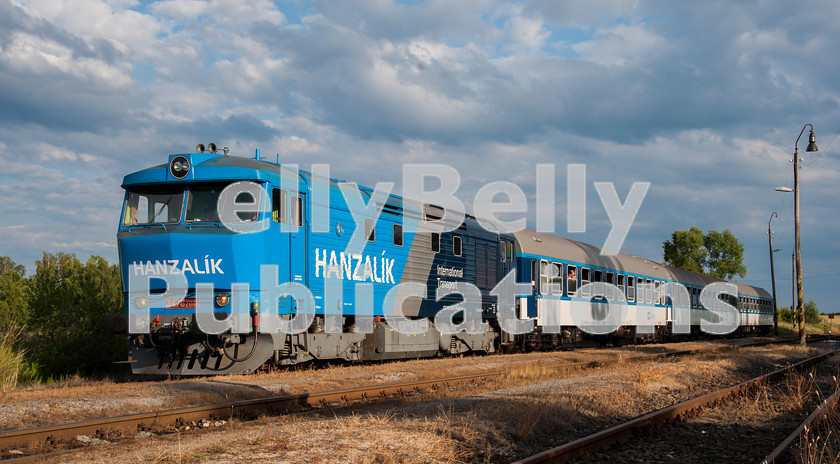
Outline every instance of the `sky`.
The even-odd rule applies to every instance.
[[[676,229],[731,230],[744,245],[745,283],[771,290],[767,222],[776,210],[773,222],[777,289],[779,306],[791,305],[791,255],[794,239],[793,194],[774,191],[777,186],[793,186],[793,149],[803,125],[813,123],[820,152],[806,153],[808,130],[800,141],[800,189],[804,292],[824,312],[839,311],[832,290],[840,276],[840,218],[836,186],[840,178],[840,47],[840,2],[832,1],[591,1],[371,1],[357,2],[241,0],[0,0],[0,256],[9,256],[32,272],[42,252],[71,252],[84,260],[95,254],[117,262],[116,232],[123,192],[120,186],[124,174],[165,162],[170,154],[192,152],[198,142],[230,147],[232,155],[253,157],[256,149],[268,160],[300,164],[329,163],[331,176],[367,185],[390,180],[400,189],[403,163],[444,163],[462,174],[457,195],[469,208],[478,189],[493,181],[512,181],[525,192],[529,202],[528,226],[535,226],[536,165],[556,165],[556,230],[561,236],[602,246],[611,226],[593,182],[612,182],[622,202],[635,182],[651,185],[620,251],[662,261],[662,245]],[[571,164],[586,164],[586,232],[568,232],[566,171]]]

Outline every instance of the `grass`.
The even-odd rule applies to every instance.
[[[820,335],[828,333],[829,327],[828,320],[824,319],[825,323],[813,324],[805,324],[805,332],[809,335]],[[799,333],[798,325],[797,327],[791,322],[782,321],[778,321],[779,335],[795,335]],[[840,319],[838,319],[836,324],[834,324],[833,331],[836,332],[840,331]]]
[[[840,464],[840,405],[836,404],[831,411],[827,412],[822,421],[816,428],[806,430],[800,439],[799,448],[799,461],[806,464],[819,463]],[[835,375],[834,380],[834,391],[840,390],[840,382]],[[830,392],[821,396],[829,396]]]
[[[39,381],[37,372],[37,368],[34,364],[27,360],[26,351],[18,345],[22,331],[14,326],[9,326],[0,335],[0,390],[6,391],[14,388],[21,384],[27,384]]]

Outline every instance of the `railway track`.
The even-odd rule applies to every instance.
[[[695,414],[699,411],[719,403],[732,396],[752,390],[761,384],[774,381],[782,378],[789,373],[821,362],[839,351],[832,351],[805,360],[795,364],[732,386],[663,408],[637,418],[518,461],[514,464],[559,463],[568,462],[608,448],[619,442],[624,442],[630,439],[636,434],[675,420],[682,420]],[[773,462],[785,453],[798,438],[807,425],[803,424],[798,431],[792,435],[764,461]],[[837,394],[831,397],[836,402]],[[830,398],[824,405],[829,403]]]
[[[55,450],[80,435],[105,438],[128,437],[143,431],[175,431],[190,423],[208,420],[214,421],[273,414],[282,414],[309,408],[409,395],[428,389],[465,382],[479,382],[508,374],[507,369],[467,375],[390,384],[369,386],[237,401],[96,419],[0,432],[0,449],[5,457],[16,457],[15,462],[34,461],[41,455],[10,456],[7,451],[20,448],[43,449]],[[796,340],[772,340],[699,349],[673,351],[654,354],[556,365],[554,369],[560,372],[654,361],[674,357],[711,353],[783,343],[789,343]]]
[[[792,433],[763,460],[761,464],[768,464],[789,462],[793,461],[791,455],[793,447],[797,444],[801,443],[802,438],[810,432],[813,432],[833,409],[837,407],[838,399],[840,399],[840,389],[839,389],[819,405],[800,425],[796,430]]]

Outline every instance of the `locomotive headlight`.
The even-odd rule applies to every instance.
[[[221,293],[216,296],[216,303],[219,307],[223,307],[227,305],[229,302],[229,297],[226,293]]]
[[[172,176],[178,179],[181,179],[185,177],[189,171],[190,167],[190,162],[186,157],[182,156],[177,156],[173,158],[170,164],[170,172]]]
[[[143,309],[141,308],[145,308],[148,304],[148,298],[145,296],[140,296],[136,298],[135,302],[137,307]]]

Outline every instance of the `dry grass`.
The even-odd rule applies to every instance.
[[[632,379],[640,385],[644,385],[652,383],[658,383],[666,376],[667,371],[662,364],[654,362],[643,364],[635,367],[632,372]]]
[[[832,464],[840,464],[840,402],[837,402],[831,410],[824,417],[822,422],[813,429],[806,429],[804,434],[800,437],[799,450],[799,461],[805,464],[827,463]],[[840,382],[835,375],[833,379],[834,383],[833,388],[835,392],[840,391]]]
[[[366,377],[358,366],[340,366],[326,370],[304,370],[270,375],[272,379],[282,376],[290,384],[294,376],[311,375],[314,385],[336,377],[345,377],[344,387],[365,379],[370,383],[399,381],[422,376],[438,377],[480,370],[497,370],[506,365],[509,374],[486,381],[445,386],[414,396],[350,408],[321,411],[315,414],[276,417],[184,435],[182,442],[158,437],[154,443],[120,452],[120,460],[170,462],[228,462],[242,460],[269,462],[353,462],[373,463],[420,462],[506,462],[574,439],[626,419],[724,385],[729,385],[753,376],[758,365],[773,371],[773,364],[808,354],[794,348],[743,353],[731,358],[721,355],[684,358],[678,362],[644,363],[592,370],[557,373],[556,365],[570,360],[545,354],[415,361],[368,366]],[[165,382],[180,387],[180,394],[196,394],[195,382]],[[204,379],[205,383],[231,385],[237,377]],[[419,370],[413,377],[405,373],[408,366],[433,366],[433,370]],[[766,397],[750,398],[756,410],[767,405]],[[575,352],[576,357],[586,357],[586,353]],[[791,381],[791,389],[796,390],[797,382]],[[94,460],[114,460],[95,456]],[[593,356],[605,357],[601,351]]]

